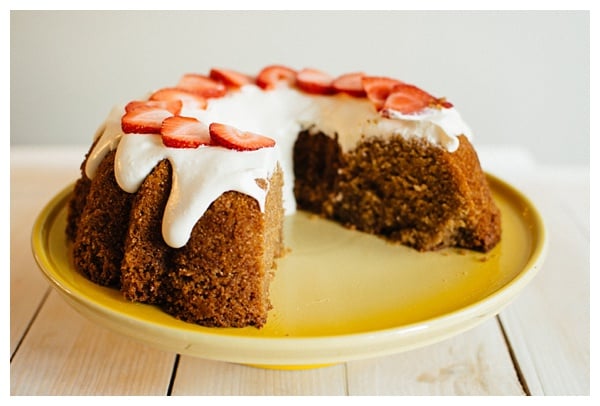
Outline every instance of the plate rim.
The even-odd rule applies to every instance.
[[[486,173],[491,190],[514,196],[527,211],[529,222],[535,225],[534,229],[536,242],[532,247],[528,260],[514,277],[495,291],[479,300],[449,312],[426,319],[388,328],[342,334],[312,336],[276,337],[229,335],[222,329],[194,326],[203,330],[190,330],[171,325],[165,326],[160,323],[121,312],[76,293],[64,281],[53,277],[52,266],[43,236],[60,212],[66,209],[68,198],[73,190],[75,182],[70,183],[48,201],[36,218],[32,229],[31,246],[34,258],[43,275],[67,302],[80,313],[89,318],[88,311],[105,318],[112,317],[134,325],[142,325],[155,329],[166,329],[167,333],[190,335],[197,339],[204,338],[200,342],[216,338],[221,342],[217,347],[219,355],[214,355],[211,349],[177,348],[161,348],[165,350],[215,360],[265,365],[296,366],[333,363],[396,353],[437,342],[471,328],[500,313],[537,274],[547,255],[548,238],[543,218],[529,198],[513,186],[493,175]],[[255,349],[257,343],[268,342],[270,350],[263,354],[238,354]],[[120,329],[118,332],[157,347],[153,340],[145,340]],[[403,339],[412,338],[414,342],[398,348],[394,345]],[[365,345],[373,347],[367,354],[356,350]],[[431,335],[431,331],[441,333],[433,338],[418,340],[425,335]],[[221,353],[233,345],[237,350],[230,354]],[[297,356],[299,344],[303,346],[304,356]],[[109,320],[99,320],[106,327],[111,328]],[[84,306],[85,311],[73,304]],[[268,353],[279,354],[273,358]]]

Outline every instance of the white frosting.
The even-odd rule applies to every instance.
[[[159,161],[168,158],[173,168],[172,188],[163,219],[163,236],[168,245],[178,248],[186,244],[194,225],[214,200],[226,191],[239,191],[256,199],[263,211],[267,191],[257,186],[256,179],[269,179],[279,161],[284,173],[284,206],[287,214],[293,213],[295,209],[292,151],[296,136],[303,129],[322,132],[331,136],[337,135],[343,152],[349,152],[363,138],[399,135],[406,138],[422,138],[451,152],[459,147],[459,134],[471,138],[471,132],[455,109],[427,109],[418,115],[406,115],[390,111],[391,118],[383,118],[367,98],[356,98],[341,94],[333,96],[309,95],[284,85],[265,92],[255,85],[248,85],[221,98],[210,99],[206,110],[182,109],[181,115],[196,118],[208,125],[213,122],[227,123],[242,130],[263,134],[276,140],[276,147],[243,152],[212,146],[201,146],[195,149],[168,148],[163,145],[160,135],[124,134],[121,129],[121,118],[124,113],[124,106],[115,107],[97,133],[98,142],[90,153],[86,167],[86,175],[92,179],[102,158],[110,151],[117,148],[115,163],[115,178],[123,190],[134,193]]]

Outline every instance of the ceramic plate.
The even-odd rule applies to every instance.
[[[471,328],[501,311],[532,279],[541,265],[545,254],[546,236],[542,219],[529,200],[507,183],[488,175],[494,197],[502,212],[502,242],[486,254],[456,249],[425,253],[388,243],[376,237],[345,229],[336,224],[301,212],[286,218],[285,241],[292,251],[278,262],[276,276],[271,286],[271,300],[274,307],[264,328],[207,328],[179,321],[154,306],[127,302],[118,291],[96,285],[77,273],[72,266],[65,234],[68,201],[72,193],[72,185],[66,188],[47,204],[35,223],[32,236],[33,252],[42,272],[69,304],[94,322],[163,350],[209,359],[273,367],[307,367],[391,354],[431,344]]]

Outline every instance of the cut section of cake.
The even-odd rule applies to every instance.
[[[356,148],[346,154],[342,153],[336,140],[323,134],[311,134],[306,131],[300,134],[294,149],[295,192],[298,207],[336,221],[348,227],[373,234],[423,251],[430,251],[448,247],[459,247],[486,252],[495,246],[500,234],[500,212],[495,206],[475,152],[470,142],[461,135],[459,149],[451,153],[418,139],[407,140],[401,137],[393,137],[387,140],[372,138],[359,143]]]

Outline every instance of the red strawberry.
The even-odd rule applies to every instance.
[[[209,127],[209,132],[213,143],[227,148],[242,151],[252,151],[267,147],[273,147],[275,144],[275,140],[258,134],[242,131],[232,126],[219,123],[211,123]]]
[[[141,107],[154,107],[164,109],[170,111],[174,116],[180,113],[182,106],[182,102],[179,100],[162,101],[152,100],[148,100],[146,101],[133,101],[129,103],[125,106],[125,111],[130,112]]]
[[[224,96],[227,91],[226,86],[222,83],[214,80],[207,76],[190,73],[183,76],[178,83],[176,87],[199,95],[208,98],[215,98]]]
[[[279,65],[270,65],[261,70],[258,75],[256,81],[258,86],[264,89],[269,90],[275,88],[277,84],[282,81],[287,82],[290,86],[295,84],[296,80],[296,71],[292,69],[285,66]]]
[[[185,90],[176,88],[162,88],[153,93],[150,97],[150,100],[157,100],[168,101],[177,100],[181,102],[183,107],[193,109],[205,109],[207,105],[207,102],[205,98],[197,94],[189,92]]]
[[[253,83],[253,79],[249,76],[229,69],[212,68],[209,75],[213,80],[224,83],[225,85],[230,87],[237,88],[248,84]]]
[[[389,117],[390,115],[390,111],[395,111],[404,114],[414,114],[428,107],[432,107],[436,104],[437,100],[436,98],[423,90],[413,85],[407,84],[401,84],[394,87],[386,100],[382,110],[382,115]]]
[[[375,106],[376,110],[380,110],[383,107],[388,96],[394,87],[404,82],[398,80],[386,77],[376,77],[366,76],[361,79],[367,96]]]
[[[317,94],[332,94],[336,92],[333,86],[333,78],[328,74],[318,70],[309,68],[299,71],[296,77],[297,84],[300,89],[308,93]]]
[[[361,79],[365,76],[361,71],[356,73],[350,73],[342,75],[337,78],[333,81],[333,87],[336,91],[346,93],[352,96],[357,97],[362,97],[367,96]]]
[[[173,116],[172,112],[166,109],[158,107],[141,105],[125,113],[121,120],[121,126],[124,133],[153,134],[158,134],[160,131],[161,125],[164,119]]]
[[[207,126],[195,118],[179,116],[175,116],[164,119],[160,131],[162,137],[162,141],[165,146],[175,148],[195,148],[201,145],[211,145],[211,140]]]

